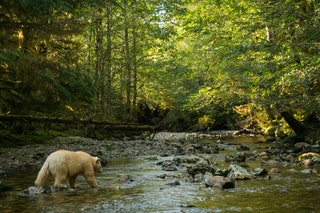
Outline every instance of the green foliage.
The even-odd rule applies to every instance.
[[[284,111],[290,111],[300,122],[313,115],[315,120],[319,120],[320,87],[319,80],[320,7],[318,2],[314,0],[261,1],[247,0],[230,1],[212,0],[196,0],[117,1],[111,0],[83,1],[60,0],[56,1],[6,0],[0,3],[0,87],[1,113],[27,114],[32,112],[51,113],[62,113],[78,117],[95,118],[104,120],[134,122],[136,118],[136,110],[139,102],[147,103],[151,109],[161,108],[170,110],[167,127],[174,123],[186,130],[195,127],[208,128],[234,128],[249,127],[259,128],[265,131],[271,127],[277,126],[284,127],[285,122],[279,114]]]
[[[76,54],[78,42],[73,40],[72,36],[80,32],[74,27],[78,27],[79,22],[72,19],[72,13],[75,6],[71,1],[39,1],[17,0],[15,1],[2,1],[0,8],[3,15],[1,19],[1,52],[0,56],[1,60],[0,72],[4,74],[0,79],[0,99],[2,103],[0,111],[5,113],[9,112],[15,114],[29,114],[34,111],[50,113],[63,108],[66,103],[90,100],[95,92],[92,83],[92,79],[87,75],[75,71],[75,63],[78,59]]]
[[[15,0],[16,5],[20,5],[21,9],[22,9],[29,12],[31,16],[46,18],[51,18],[53,13],[58,11],[71,12],[72,10],[73,5],[73,1],[69,0],[57,0],[53,1],[47,0]]]
[[[250,103],[262,106],[274,106],[274,113],[284,110],[293,110],[301,115],[301,111],[306,115],[312,112],[318,113],[317,100],[312,103],[308,101],[319,95],[318,91],[311,99],[310,86],[317,82],[313,77],[318,76],[320,70],[313,65],[320,63],[315,57],[315,49],[319,50],[318,38],[312,37],[309,32],[319,32],[319,5],[312,1],[286,1],[272,2],[238,1],[198,1],[190,5],[188,19],[183,19],[185,28],[181,32],[192,39],[186,38],[190,51],[197,60],[190,62],[195,71],[200,70],[203,76],[203,86],[200,86],[197,94],[190,96],[190,109],[196,110],[202,115],[214,116],[230,111],[235,107]],[[260,121],[256,119],[259,126],[267,116],[260,116],[256,113]],[[220,110],[218,106],[222,106]]]

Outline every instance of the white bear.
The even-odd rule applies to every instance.
[[[58,151],[51,153],[47,158],[39,172],[36,180],[35,181],[35,185],[39,188],[43,187],[46,181],[50,176],[54,176],[55,178],[54,186],[58,188],[67,188],[66,182],[69,178],[69,184],[71,188],[75,188],[75,183],[77,175],[83,175],[86,179],[88,183],[91,187],[97,187],[97,183],[94,174],[96,172],[102,172],[101,164],[98,157],[94,157],[85,152],[79,151],[75,152],[66,150],[58,150]]]

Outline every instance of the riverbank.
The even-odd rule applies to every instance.
[[[57,137],[48,141],[46,141],[41,144],[40,143],[11,148],[0,148],[0,175],[3,174],[14,171],[28,169],[39,169],[49,154],[60,149],[64,149],[76,151],[81,150],[89,153],[94,156],[97,156],[102,159],[102,164],[107,164],[108,160],[116,158],[129,157],[133,157],[143,155],[172,155],[181,152],[182,148],[178,148],[183,145],[177,141],[182,141],[185,139],[189,139],[209,137],[219,137],[218,133],[214,134],[186,133],[179,133],[161,132],[154,135],[153,140],[119,140],[115,141],[111,140],[98,140],[76,136],[68,137]],[[231,132],[219,132],[219,134],[225,134],[223,135],[231,134]]]
[[[205,133],[184,133],[162,132],[155,134],[152,140],[147,139],[143,140],[98,140],[81,137],[57,137],[41,144],[35,144],[12,148],[0,148],[0,175],[4,175],[11,172],[15,172],[21,170],[38,170],[41,166],[49,154],[60,149],[65,149],[75,151],[81,150],[89,153],[94,156],[98,156],[102,160],[102,164],[106,165],[109,160],[118,158],[131,157],[150,155],[166,156],[177,155],[200,154],[213,154],[219,152],[218,142],[221,138],[234,136],[236,131],[216,131]],[[277,155],[285,157],[287,161],[292,162],[297,155],[303,151],[319,151],[317,146],[311,150],[306,147],[294,147],[284,144],[280,144],[283,148],[265,151],[271,159],[275,157],[269,155]],[[205,140],[217,141],[217,143],[206,143]]]

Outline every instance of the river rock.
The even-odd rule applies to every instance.
[[[242,144],[241,145],[237,145],[236,148],[237,151],[247,151],[251,149],[249,147]]]
[[[197,153],[212,154],[217,153],[219,152],[219,148],[216,144],[212,143],[203,142],[199,141],[201,142],[197,142],[193,144],[192,144],[194,149]]]
[[[263,168],[257,168],[253,169],[250,173],[255,176],[262,176],[268,174],[268,172]]]
[[[253,177],[253,175],[249,173],[246,169],[240,166],[235,164],[231,164],[228,169],[229,173],[228,173],[227,177],[232,180],[234,179],[237,180],[252,179]]]
[[[166,171],[177,171],[177,168],[174,166],[165,166],[161,168],[163,169],[161,170]]]
[[[317,156],[313,157],[312,158],[312,162],[315,164],[320,164],[320,157],[315,157]]]
[[[32,194],[30,195],[35,194],[44,193],[46,192],[44,188],[42,187],[38,188],[34,186],[31,186],[29,187],[23,191],[27,194]]]
[[[179,184],[181,183],[177,180],[173,182],[171,182],[165,185],[167,185],[173,187],[181,185]]]
[[[161,166],[163,171],[177,171],[176,164],[173,160],[163,160],[165,161],[161,161],[156,164]]]
[[[254,129],[250,129],[244,128],[240,130],[234,132],[233,135],[256,135],[257,133]]]
[[[195,182],[202,182],[204,177],[203,178],[203,174],[199,173],[199,174],[194,175],[193,180]]]
[[[238,154],[233,156],[229,155],[230,156],[225,156],[225,162],[245,162],[246,160],[246,155],[243,153],[238,153]]]
[[[308,147],[311,145],[309,143],[303,142],[299,142],[294,145],[294,146],[298,148],[302,148],[300,149]]]
[[[224,168],[225,169],[216,169],[215,174],[217,176],[225,176],[226,177],[227,176],[229,172],[228,169]]]
[[[178,165],[183,164],[193,164],[197,163],[204,160],[202,159],[204,158],[197,157],[199,156],[192,155],[188,156],[187,155],[183,156],[177,156],[174,158],[174,162],[178,164]]]
[[[261,158],[262,161],[266,161],[270,160],[270,157],[268,152],[264,151],[261,152],[256,155]]]
[[[224,189],[233,188],[235,187],[235,183],[229,179],[223,176],[215,176],[210,173],[207,172],[204,176],[204,182],[207,187],[211,187],[219,189]]]
[[[213,174],[215,173],[215,169],[211,166],[207,164],[203,163],[198,163],[194,165],[192,165],[188,168],[187,169],[188,174],[194,178],[196,176],[194,175],[201,174],[206,174],[204,173],[209,172]]]
[[[129,183],[133,182],[133,180],[129,175],[123,174],[119,176],[121,177],[118,178],[118,182],[123,183]]]
[[[274,167],[275,168],[271,168],[269,171],[270,174],[274,174],[281,173],[281,169]]]
[[[305,169],[300,171],[302,172],[300,173],[311,174],[312,172],[312,170],[310,169]]]
[[[293,168],[286,170],[291,173],[298,173],[298,171],[296,169]]]
[[[270,159],[271,160],[262,161],[261,164],[265,166],[275,166],[273,167],[280,166],[284,166],[285,164],[285,163],[278,160]]]

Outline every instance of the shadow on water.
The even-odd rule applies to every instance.
[[[33,195],[29,197],[20,193],[32,184],[36,176],[37,171],[22,172],[1,179],[15,188],[0,199],[0,206],[1,212],[45,212],[49,213],[72,212],[171,212],[287,212],[317,212],[320,208],[320,174],[306,174],[299,172],[304,168],[296,167],[282,167],[282,173],[271,175],[271,180],[259,179],[240,181],[236,181],[236,188],[222,191],[206,187],[199,183],[192,183],[188,180],[186,171],[182,168],[172,172],[162,171],[157,164],[160,160],[172,159],[174,156],[164,157],[155,156],[151,157],[141,157],[133,159],[117,159],[110,161],[108,166],[104,168],[104,173],[96,175],[99,185],[98,189],[90,189],[83,178],[78,177],[79,189]],[[223,160],[225,154],[235,150],[230,149],[216,154],[212,154],[212,158],[217,160],[218,165],[224,167],[229,166]],[[129,175],[134,180],[126,183],[119,183],[118,178],[123,174]],[[161,174],[173,173],[172,178],[164,179],[158,178]],[[259,167],[259,162],[246,163],[252,168]],[[179,180],[180,185],[173,186],[168,183]],[[267,145],[252,145],[257,149]],[[240,143],[238,141],[230,139],[230,143]]]

